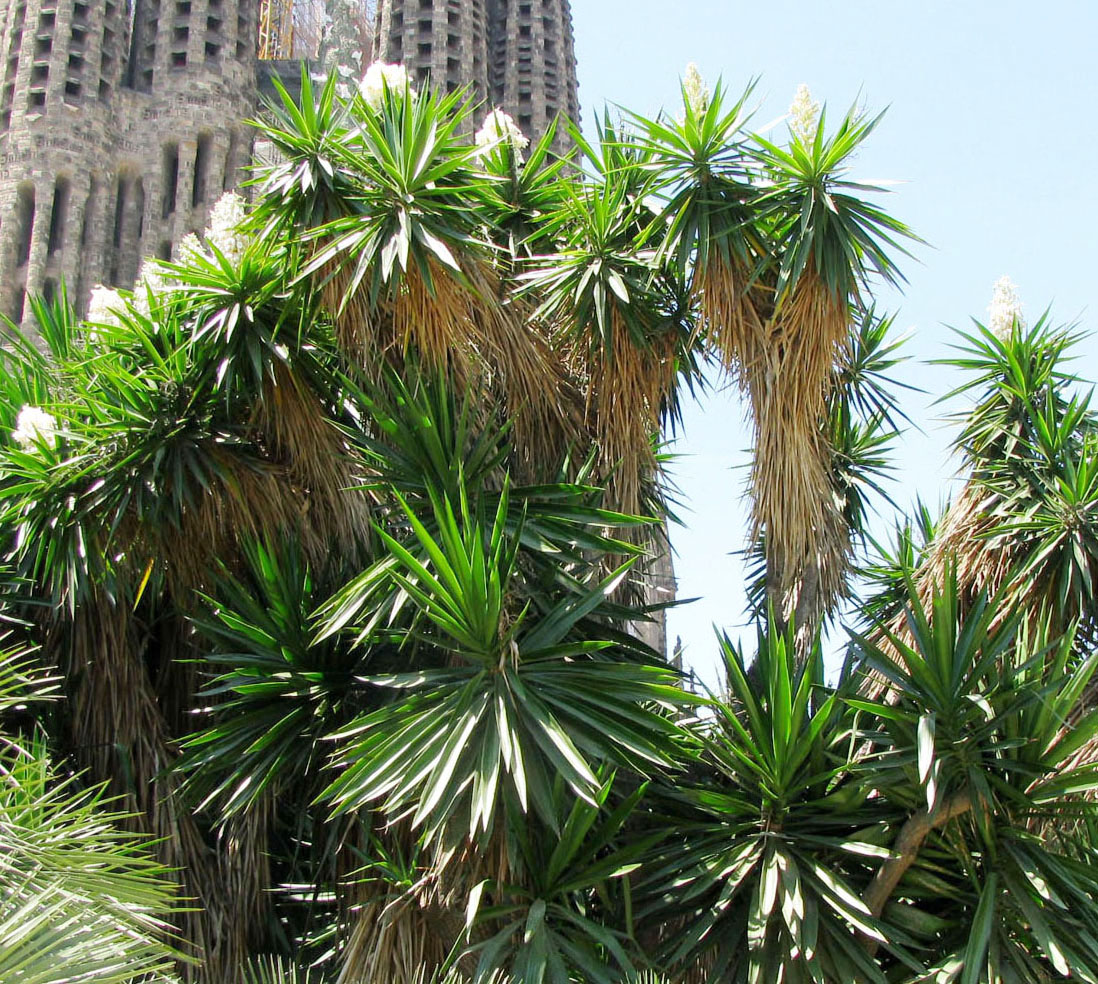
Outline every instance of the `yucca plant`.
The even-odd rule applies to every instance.
[[[419,548],[417,556],[388,534],[382,533],[393,556],[389,575],[421,617],[410,638],[444,657],[438,665],[401,674],[368,677],[366,682],[395,696],[378,711],[352,723],[339,737],[338,777],[325,793],[341,811],[380,801],[390,815],[408,815],[431,836],[476,838],[493,830],[504,789],[509,790],[524,812],[534,811],[548,824],[555,823],[550,803],[550,777],[559,773],[576,796],[590,801],[599,786],[591,762],[605,757],[639,769],[671,767],[676,727],[660,710],[687,702],[670,668],[605,658],[613,642],[575,638],[573,628],[606,600],[620,574],[567,593],[546,612],[515,606],[514,587],[523,529],[507,534],[510,499],[506,485],[491,514],[474,498],[435,501],[432,508],[437,535],[431,534],[408,505],[404,507]]]
[[[975,597],[982,591],[1004,593],[1003,617],[1019,609],[1037,621],[1051,616],[1062,633],[1078,624],[1080,641],[1091,638],[1095,621],[1094,577],[1098,550],[1093,514],[1096,493],[1095,420],[1088,393],[1066,366],[1077,332],[1054,324],[1046,314],[1028,328],[1015,308],[1008,309],[993,328],[977,323],[971,332],[961,334],[957,354],[944,361],[970,376],[948,396],[974,398],[974,404],[954,416],[961,429],[954,444],[969,472],[967,483],[938,523],[932,540],[921,554],[916,583],[924,602],[947,570],[954,567],[963,597]]]
[[[698,309],[697,330],[704,333],[704,341],[728,373],[740,376],[761,357],[766,348],[762,323],[756,310],[758,261],[767,251],[755,228],[756,204],[760,193],[749,166],[747,125],[751,115],[747,107],[754,83],[734,100],[720,80],[711,95],[693,65],[683,83],[683,109],[680,117],[635,118],[648,150],[654,189],[666,196],[666,205],[652,229],[662,255],[689,279],[691,296]]]
[[[189,245],[185,264],[147,270],[132,297],[111,293],[53,367],[58,378],[29,438],[22,429],[4,450],[4,516],[7,545],[27,583],[28,603],[50,602],[53,615],[32,607],[48,657],[64,669],[70,706],[65,730],[79,761],[145,820],[133,823],[159,835],[159,852],[203,905],[181,913],[189,940],[211,959],[210,971],[228,975],[256,933],[266,886],[242,831],[224,834],[235,847],[224,862],[209,848],[204,821],[177,807],[176,740],[194,727],[189,717],[197,691],[194,638],[185,616],[196,607],[195,590],[207,588],[221,563],[233,564],[250,538],[294,532],[319,563],[336,535],[349,547],[368,538],[364,496],[351,490],[354,457],[338,428],[349,416],[321,330],[307,346],[298,334],[309,297],[295,296],[264,247],[238,248],[231,229],[227,240]],[[309,501],[320,507],[307,518]]]
[[[506,974],[512,981],[543,982],[591,981],[606,984],[635,979],[636,966],[645,963],[629,926],[628,877],[639,865],[640,857],[660,835],[630,836],[624,829],[645,791],[642,785],[616,803],[611,798],[615,776],[604,774],[592,803],[571,798],[562,779],[553,784],[552,799],[558,813],[556,836],[545,837],[542,826],[512,814],[508,840],[513,868],[506,880],[494,879],[479,885],[468,918],[474,933],[483,938],[469,948],[478,957],[473,980],[485,983]]]
[[[688,325],[668,311],[654,251],[639,246],[641,232],[651,218],[647,206],[631,187],[639,170],[634,163],[589,184],[569,187],[563,210],[554,217],[562,241],[556,253],[530,261],[537,267],[523,275],[528,289],[542,300],[536,316],[546,319],[567,351],[573,353],[587,393],[586,420],[597,453],[601,478],[606,482],[614,507],[631,514],[642,513],[642,487],[656,473],[656,449],[661,418],[672,396],[681,366],[680,354]]]
[[[878,123],[850,111],[833,134],[826,134],[826,116],[817,121],[810,106],[791,125],[791,142],[786,148],[757,136],[754,158],[771,184],[758,203],[769,246],[767,282],[773,285],[772,304],[765,313],[767,346],[756,370],[746,379],[756,430],[752,477],[755,531],[765,533],[774,608],[785,615],[796,607],[802,594],[818,585],[818,606],[822,611],[839,599],[846,570],[848,531],[831,492],[829,461],[832,451],[825,426],[827,399],[851,334],[851,326],[862,308],[871,275],[893,284],[901,280],[889,252],[906,252],[900,240],[911,235],[901,223],[857,195],[877,189],[848,179],[849,160]]]
[[[0,723],[14,736],[0,797],[72,816],[72,884],[58,877],[0,911],[0,937],[42,980],[176,975],[189,981],[326,980],[351,984],[702,981],[1096,980],[1093,759],[1095,429],[1091,407],[1060,365],[1070,334],[1011,323],[972,331],[958,360],[976,400],[959,438],[973,495],[937,529],[924,509],[900,529],[894,554],[860,565],[872,496],[886,497],[887,445],[902,422],[890,379],[897,348],[869,297],[908,235],[845,170],[876,122],[850,115],[830,134],[804,94],[788,147],[749,133],[748,103],[687,77],[681,118],[604,117],[573,159],[553,158],[550,136],[532,146],[495,110],[475,137],[467,94],[416,93],[398,68],[373,66],[356,89],[306,80],[263,131],[280,156],[259,178],[255,210],[232,198],[219,205],[205,239],[182,242],[175,263],[146,265],[133,292],[98,289],[84,323],[59,299],[34,305],[42,350],[10,328],[0,378],[0,535],[15,595],[0,616],[22,648],[39,642],[62,699],[39,714],[13,665],[0,663]],[[657,444],[711,354],[743,385],[756,419],[755,522],[757,653],[720,639],[729,692],[704,699],[634,634],[648,607],[630,589],[667,504]],[[819,630],[859,579],[878,595],[855,610],[860,631],[837,681],[825,678]],[[123,887],[88,889],[107,872],[75,855],[92,814],[125,855]],[[124,933],[109,962],[101,932]]]
[[[642,870],[638,921],[661,941],[660,956],[676,978],[715,981],[884,981],[885,977],[865,951],[862,936],[886,943],[913,965],[861,898],[860,887],[873,860],[889,854],[879,841],[890,812],[887,803],[871,800],[849,757],[855,747],[853,715],[845,699],[853,690],[849,673],[835,690],[824,685],[822,654],[817,646],[810,661],[800,659],[792,636],[775,627],[761,636],[753,664],[725,637],[721,641],[728,682],[728,692],[714,703],[712,720],[702,719],[697,726],[698,760],[687,781],[657,794],[654,825],[667,833]]]
[[[876,718],[874,780],[880,795],[907,811],[886,859],[862,896],[874,915],[883,914],[930,950],[934,974],[968,982],[1003,979],[1050,980],[1094,976],[1098,962],[1094,924],[1095,873],[1092,842],[1058,835],[1063,823],[1089,825],[1094,808],[1091,794],[1098,779],[1092,766],[1070,764],[1098,729],[1098,713],[1085,707],[1085,695],[1096,668],[1095,656],[1078,656],[1072,634],[1059,635],[1054,618],[1035,619],[1020,608],[1010,620],[1001,618],[1001,597],[968,599],[952,571],[923,607],[911,584],[904,636],[889,632],[887,646],[860,636],[855,643],[867,668],[885,676],[894,690],[890,704],[852,703]]]

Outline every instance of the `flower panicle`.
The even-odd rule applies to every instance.
[[[992,299],[988,309],[988,317],[987,328],[999,338],[1004,341],[1009,339],[1016,326],[1020,330],[1024,330],[1027,326],[1022,310],[1022,306],[1016,286],[1005,274],[994,285]]]
[[[710,91],[696,64],[692,62],[687,65],[683,78],[682,85],[685,106],[696,116],[702,116],[709,107],[711,96]]]
[[[485,156],[501,144],[508,144],[520,160],[523,151],[530,143],[512,117],[498,107],[488,113],[482,126],[475,135],[475,142],[479,156]]]
[[[119,291],[113,288],[98,284],[92,288],[89,299],[87,313],[84,320],[89,325],[101,328],[111,328],[116,329],[122,326],[122,314],[127,308],[126,302]]]
[[[205,239],[233,264],[238,264],[247,248],[248,238],[239,230],[246,216],[245,201],[238,193],[230,191],[221,196],[211,210],[207,227],[205,231]]]
[[[810,144],[815,141],[819,127],[820,103],[814,100],[807,84],[802,84],[797,87],[794,99],[789,110],[789,128],[795,139],[805,144]]]
[[[384,101],[385,90],[395,93],[402,93],[407,89],[414,99],[416,91],[411,86],[407,70],[403,64],[390,64],[378,61],[368,67],[358,86],[359,93],[368,106],[376,111],[381,109]]]
[[[17,417],[15,430],[11,432],[11,438],[25,450],[32,451],[43,445],[55,450],[58,443],[58,429],[56,417],[37,406],[24,404]]]

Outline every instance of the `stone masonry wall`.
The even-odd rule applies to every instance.
[[[251,156],[251,135],[243,120],[254,114],[257,101],[255,47],[258,0],[0,0],[0,55],[6,59],[0,97],[0,311],[18,322],[25,317],[27,292],[52,294],[64,277],[72,300],[81,312],[95,283],[131,287],[143,256],[168,257],[181,236],[203,229],[209,208],[226,189],[234,188]]]
[[[374,41],[374,56],[387,62],[402,62],[418,85],[429,83],[448,92],[471,83],[474,99],[488,108],[500,107],[512,116],[529,139],[537,140],[557,113],[574,120],[579,120],[578,87],[569,0],[382,0],[378,7]],[[555,142],[557,151],[566,150],[570,143],[562,133]]]

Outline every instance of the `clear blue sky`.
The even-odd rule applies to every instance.
[[[928,391],[905,398],[905,409],[923,431],[906,433],[897,456],[896,502],[905,507],[917,492],[934,505],[954,488],[955,468],[945,453],[950,433],[934,400],[949,388],[949,373],[926,362],[947,353],[953,327],[984,317],[995,280],[1007,273],[1017,285],[1031,323],[1049,305],[1057,319],[1098,329],[1095,280],[1098,269],[1098,84],[1095,79],[1098,0],[913,0],[775,0],[768,4],[711,0],[572,0],[582,101],[586,117],[609,101],[647,114],[678,103],[678,79],[686,64],[694,60],[708,80],[721,76],[737,90],[759,75],[760,124],[784,112],[800,82],[839,113],[856,101],[888,114],[863,150],[856,174],[904,180],[884,203],[930,244],[902,264],[909,283],[903,296],[880,292],[881,303],[898,312],[897,327],[912,332],[903,379]],[[671,614],[670,636],[682,635],[689,662],[712,682],[714,662],[713,623],[738,633],[743,611],[742,572],[734,553],[745,545],[744,451],[749,439],[738,394],[725,391],[688,410],[674,475],[686,501],[685,528],[673,531],[681,596],[704,599]],[[1098,345],[1092,337],[1080,348],[1077,372],[1090,379],[1098,378]]]

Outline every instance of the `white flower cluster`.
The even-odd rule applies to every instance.
[[[170,279],[165,270],[157,260],[147,259],[143,262],[139,271],[133,292],[133,306],[141,314],[148,317],[153,313],[154,300],[167,291],[171,283]]]
[[[687,65],[683,79],[682,86],[686,105],[696,116],[704,114],[709,105],[710,99],[710,92],[696,64],[692,62]]]
[[[1007,276],[1002,276],[994,286],[992,300],[988,309],[988,329],[1001,339],[1006,341],[1010,338],[1016,321],[1019,329],[1025,330],[1026,324],[1016,286]]]
[[[85,321],[93,325],[117,328],[121,326],[120,312],[124,311],[126,307],[125,301],[117,290],[101,285],[94,286],[90,295],[88,309]]]
[[[206,241],[217,248],[234,265],[239,262],[247,248],[248,238],[238,230],[245,218],[245,201],[240,195],[230,191],[221,196],[211,210],[205,235]]]
[[[810,143],[815,140],[819,125],[820,103],[813,101],[808,85],[800,84],[798,88],[789,111],[790,116],[789,127],[793,135],[805,143]]]
[[[401,93],[407,87],[414,98],[415,92],[411,87],[407,71],[402,64],[387,64],[379,61],[370,65],[359,84],[359,92],[366,103],[374,110],[379,110],[382,106],[386,87],[390,92]]]
[[[198,236],[193,233],[188,233],[177,244],[174,251],[174,262],[184,265],[191,263],[197,258],[206,256],[206,253]]]
[[[44,444],[51,448],[56,448],[58,442],[56,418],[39,407],[25,404],[16,418],[16,428],[11,435],[13,440],[26,450],[34,450],[39,444]]]
[[[488,113],[482,126],[475,135],[475,142],[481,157],[503,143],[509,143],[517,157],[521,160],[521,152],[528,146],[529,142],[512,117],[498,107]]]

